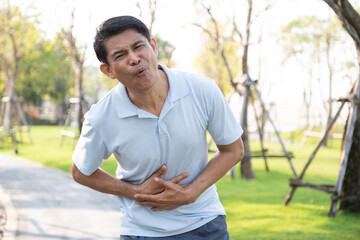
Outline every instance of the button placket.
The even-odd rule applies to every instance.
[[[164,118],[173,107],[173,106],[172,102],[168,101],[168,99],[166,99],[166,100],[160,115],[158,119],[158,124],[157,124],[159,136],[159,141],[161,145],[161,152],[162,164],[167,164],[168,162],[169,153],[170,149],[170,138],[167,125],[165,123]]]

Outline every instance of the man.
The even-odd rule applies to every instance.
[[[94,49],[101,64],[100,68],[102,72],[112,79],[117,79],[120,83],[114,88],[86,114],[80,138],[74,152],[72,172],[74,179],[79,183],[99,191],[119,196],[124,212],[121,228],[121,239],[229,239],[224,210],[221,204],[214,184],[243,157],[243,145],[240,137],[242,132],[223,96],[213,81],[198,75],[171,70],[157,63],[157,48],[155,39],[150,37],[146,26],[136,18],[129,16],[121,16],[107,20],[98,28],[94,44]],[[118,162],[115,178],[99,168],[103,159],[107,159],[113,153]],[[206,135],[208,130],[220,150],[208,161]]]

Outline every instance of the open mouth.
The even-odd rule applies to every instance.
[[[136,71],[136,76],[143,76],[145,73],[145,69],[143,68],[139,69]]]

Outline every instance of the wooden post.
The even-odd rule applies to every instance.
[[[18,130],[20,131],[24,130],[27,131],[30,143],[31,141],[32,143],[32,138],[30,132],[30,128],[26,119],[24,113],[20,104],[20,102],[16,95],[15,96],[15,101],[21,121],[24,127],[24,128]]]
[[[28,124],[23,111],[21,107],[20,101],[15,93],[14,94],[13,92],[12,97],[8,96],[1,99],[1,117],[4,121],[3,122],[3,127],[2,125],[3,130],[8,131],[9,136],[11,137],[14,151],[17,155],[18,151],[17,142],[14,126],[16,124],[12,120],[12,119],[16,114],[18,115],[20,119],[20,123],[18,127],[18,131],[21,131],[26,130],[28,133],[29,141],[32,142],[32,138],[30,132],[30,128]]]
[[[342,103],[337,112],[330,122],[325,131],[321,139],[310,156],[307,162],[297,180],[302,180],[302,179],[304,176],[306,171],[310,165],[316,154],[323,144],[327,137],[333,125],[336,121],[339,116],[344,105],[345,105],[345,101],[342,101]],[[298,186],[299,185],[292,185],[292,188],[290,192],[286,197],[284,203],[284,205],[289,205],[287,204],[291,201],[292,197],[296,190]]]
[[[353,132],[354,134],[355,122],[357,117],[357,113],[359,101],[360,93],[360,88],[359,79],[357,82],[356,93],[353,100],[352,101],[352,107],[350,111],[349,118],[349,123],[348,121],[345,137],[345,143],[342,150],[341,157],[341,167],[339,173],[339,174],[335,188],[335,191],[333,195],[330,209],[329,213],[329,217],[333,217],[336,215],[337,203],[341,193],[344,178],[347,166],[348,159],[351,146],[352,142]]]
[[[252,105],[254,110],[255,118],[257,126],[259,137],[261,147],[262,151],[262,155],[264,160],[265,166],[266,171],[269,171],[268,163],[267,162],[267,158],[265,154],[266,151],[264,147],[263,140],[263,135],[261,129],[260,123],[259,122],[259,118],[255,105],[254,100],[255,100],[250,90],[249,95],[252,100]]]
[[[246,80],[242,83],[245,89],[243,93],[243,102],[242,109],[240,117],[240,124],[244,131],[243,137],[245,155],[242,161],[241,168],[242,172],[244,167],[248,167],[244,165],[251,165],[251,161],[250,161],[252,157],[260,157],[258,156],[253,156],[250,151],[248,136],[247,116],[247,109],[250,97],[254,100],[253,94],[251,92],[251,86],[255,89],[257,95],[260,101],[261,107],[266,117],[270,122],[276,133],[279,141],[282,147],[282,151],[284,152],[284,156],[283,155],[279,156],[271,156],[272,157],[286,157],[290,164],[292,170],[295,176],[297,176],[295,169],[292,164],[291,159],[293,155],[285,149],[285,146],[276,127],[271,118],[269,113],[266,108],[264,103],[261,98],[260,94],[256,87],[257,82],[250,79],[248,73],[246,76]],[[265,167],[267,171],[269,170],[267,162],[267,158],[270,156],[266,154],[266,150],[263,143],[263,136],[261,132],[258,114],[254,105],[252,104],[254,108],[255,116],[258,130],[260,139],[261,149],[262,147],[261,155],[264,159],[265,163]],[[256,174],[252,173],[253,177],[244,177],[247,178],[254,178]]]
[[[283,142],[278,130],[277,129],[271,118],[269,113],[266,109],[265,105],[261,98],[260,93],[256,87],[255,86],[255,90],[257,94],[262,107],[266,115],[270,122],[273,127],[276,134],[279,142],[281,145],[283,151],[288,160],[289,163],[295,177],[297,177],[297,174],[293,165],[291,159],[289,152],[286,150],[285,145]]]
[[[78,114],[77,110],[79,109],[79,104],[80,106],[81,102],[80,98],[78,98],[74,97],[76,98],[71,98],[69,99],[70,105],[66,119],[64,124],[64,128],[62,131],[61,129],[60,135],[61,135],[59,144],[61,147],[64,141],[64,137],[69,137],[73,139],[73,146],[75,146],[76,140],[79,135],[78,126],[77,116],[76,114]],[[66,130],[66,128],[70,126],[71,125],[71,121],[74,114],[75,114],[75,121],[75,126],[73,127],[73,131]]]

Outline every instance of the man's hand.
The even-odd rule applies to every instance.
[[[165,181],[157,177],[153,178],[154,182],[160,185],[165,189],[161,192],[156,194],[133,194],[137,204],[145,206],[150,206],[152,211],[167,210],[171,210],[183,205],[185,205],[194,202],[199,197],[201,193],[214,184],[222,177],[236,164],[242,159],[244,152],[243,143],[240,137],[239,139],[232,143],[227,145],[217,145],[219,151],[214,155],[205,168],[190,184],[180,185],[172,179],[169,181]]]
[[[176,184],[180,181],[174,181],[175,178],[168,181],[155,177],[154,180],[158,185],[162,186],[164,190],[160,193],[156,194],[135,194],[135,199],[137,204],[145,206],[152,206],[151,210],[155,211],[164,210],[171,210],[183,205],[185,205],[195,201],[198,196],[197,196],[190,191],[189,186],[191,184],[186,184],[182,185]],[[179,175],[181,176],[185,174]]]
[[[167,169],[166,165],[164,165],[160,168],[154,173],[144,182],[138,186],[137,190],[135,195],[142,194],[146,194],[153,195],[158,194],[164,191],[165,187],[162,183],[163,180],[160,179],[161,176],[166,173]],[[180,181],[188,177],[189,175],[188,173],[184,173],[171,179],[169,182],[177,185]]]
[[[75,181],[83,185],[91,188],[98,191],[105,193],[122,196],[129,198],[134,199],[136,194],[157,194],[162,193],[165,189],[164,185],[156,181],[157,177],[159,180],[161,176],[166,173],[167,167],[164,165],[158,170],[149,177],[146,181],[139,185],[135,185],[122,180],[116,178],[99,168],[95,172],[89,176],[84,175],[77,167],[73,162],[72,169],[72,175]],[[190,175],[188,173],[184,173],[169,180],[170,183],[176,184]]]

